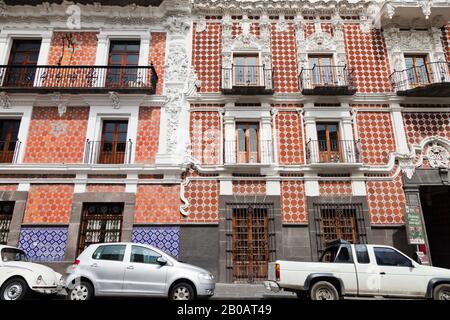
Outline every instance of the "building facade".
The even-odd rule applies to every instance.
[[[268,261],[275,259],[317,260],[328,241],[341,238],[358,243],[390,244],[413,256],[418,251],[425,253],[434,265],[450,267],[450,252],[445,245],[450,236],[449,181],[450,139],[450,4],[446,1],[294,1],[208,0],[120,1],[41,2],[5,0],[0,6],[0,76],[0,161],[0,242],[22,247],[32,259],[63,268],[90,243],[123,241],[153,244],[184,261],[210,269],[221,282],[254,282],[266,279]]]

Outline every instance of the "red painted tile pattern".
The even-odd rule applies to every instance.
[[[158,81],[156,90],[156,94],[160,95],[163,93],[164,79],[165,52],[166,48],[166,32],[152,32],[151,35],[150,51],[149,58],[149,64],[153,63],[155,69],[158,76]]]
[[[196,32],[194,23],[193,38],[193,52],[192,63],[195,71],[201,83],[200,92],[204,93],[207,92],[221,92],[221,71],[222,49],[222,36],[221,25],[218,23],[208,23],[206,31],[200,32]]]
[[[419,144],[424,138],[434,136],[439,136],[450,139],[450,112],[404,112],[403,117],[404,125],[407,138],[410,144]]]
[[[374,165],[384,165],[388,163],[390,153],[395,151],[395,143],[392,125],[389,112],[359,112],[357,117],[358,119],[358,130],[361,148],[361,154],[363,163]]]
[[[15,191],[17,190],[18,186],[17,184],[3,184],[1,185],[0,186],[0,191]]]
[[[139,112],[139,118],[137,135],[136,146],[136,153],[135,162],[138,163],[152,164],[155,163],[155,159],[158,149],[160,129],[160,119],[161,109],[154,107],[140,107]]]
[[[446,26],[442,28],[442,39],[444,50],[446,54],[447,61],[450,61],[450,24],[447,24]]]
[[[344,31],[344,35],[346,47],[347,61],[349,68],[354,70],[355,82],[358,92],[363,93],[374,93],[387,92],[391,91],[389,80],[389,67],[387,50],[380,30],[373,30],[366,34],[362,33],[358,24],[345,24]]]
[[[50,47],[48,62],[49,65],[57,65],[61,60],[61,65],[84,66],[90,66],[95,65],[95,61],[98,41],[96,32],[75,32],[71,33],[63,32],[54,32]],[[63,51],[63,39],[67,34],[71,35],[75,43],[75,51],[71,48],[67,48],[68,41],[64,40],[65,47]]]
[[[196,180],[189,183],[185,189],[185,196],[189,203],[189,207],[187,209],[189,216],[181,219],[185,222],[210,222],[215,223],[219,221],[219,183],[215,180]]]
[[[86,188],[86,192],[125,192],[125,185],[123,184],[87,184]]]
[[[70,215],[71,212],[74,189],[74,185],[50,185],[45,184],[41,185],[31,185],[28,196],[23,223],[31,224],[48,223],[60,223],[65,224],[69,223]]]
[[[220,118],[218,112],[209,112],[197,111],[195,112],[191,112],[191,125],[190,123],[191,141],[192,152],[194,158],[204,164],[218,164],[220,161],[220,151],[221,127]]]
[[[299,91],[298,82],[297,65],[295,32],[293,26],[290,22],[287,26],[287,32],[276,32],[276,24],[272,24],[271,39],[272,62],[274,83],[274,88],[277,93],[293,93]]]
[[[283,112],[279,111],[276,117],[277,132],[278,158],[280,164],[300,164],[304,163],[303,147],[303,137],[301,120],[299,115],[296,111]]]
[[[356,108],[363,108],[368,109],[368,108],[372,109],[387,108],[389,107],[389,104],[354,104],[350,106]]]
[[[320,194],[324,196],[343,195],[352,195],[352,186],[350,181],[319,181],[319,186]]]
[[[292,223],[301,223],[303,224],[308,222],[306,207],[306,201],[304,189],[304,185],[302,181],[281,181],[281,188],[282,189],[281,196],[281,204],[282,208],[283,222]]]
[[[232,186],[233,184],[233,193],[239,195],[261,195],[266,194],[266,185],[265,181],[251,180],[244,180],[242,181],[233,181]]]
[[[139,185],[136,196],[135,216],[134,223],[178,223],[180,220],[180,213],[179,208],[181,204],[180,197],[180,185]]]
[[[366,183],[367,187],[369,210],[372,224],[399,224],[404,223],[405,203],[405,197],[402,184],[401,175],[392,181],[369,181]]]
[[[86,135],[89,112],[89,107],[68,107],[66,112],[61,118],[58,114],[57,107],[34,107],[33,110],[24,160],[25,163],[82,163],[86,140]]]

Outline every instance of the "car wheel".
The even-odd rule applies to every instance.
[[[29,289],[27,284],[23,279],[19,278],[14,278],[9,280],[8,280],[3,286],[0,291],[1,297],[0,295],[1,300],[22,300],[26,295]]]
[[[194,291],[191,285],[187,283],[178,283],[171,288],[169,299],[172,300],[192,300],[195,298],[194,295]]]
[[[339,300],[339,296],[338,292],[335,287],[330,283],[326,281],[319,281],[313,285],[310,292],[311,300]]]
[[[450,284],[442,284],[437,286],[436,286],[433,292],[433,299],[436,300],[450,300]]]
[[[73,286],[68,292],[68,299],[70,300],[74,300],[83,301],[92,299],[94,296],[94,290],[92,285],[88,282],[84,281],[80,281],[80,282],[76,281],[76,282]]]

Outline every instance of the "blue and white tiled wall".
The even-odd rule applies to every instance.
[[[171,227],[139,226],[133,227],[132,238],[132,242],[137,243],[148,244],[152,245],[169,254],[177,258],[179,251],[180,228],[175,226]]]
[[[23,249],[27,254],[29,260],[43,262],[55,262],[64,260],[68,236],[68,231],[67,227],[22,227],[19,240],[19,248]]]

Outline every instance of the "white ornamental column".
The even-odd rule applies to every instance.
[[[162,108],[160,126],[159,149],[156,159],[156,164],[175,165],[181,164],[185,161],[189,143],[189,104],[186,98],[190,95],[195,94],[196,77],[191,67],[191,39],[192,19],[185,15],[177,15],[173,14],[166,19],[165,26],[167,31],[166,60],[164,76],[165,80],[164,94],[166,97],[166,102]]]

